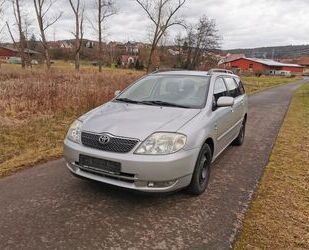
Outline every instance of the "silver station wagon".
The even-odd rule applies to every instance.
[[[247,98],[240,78],[229,71],[215,69],[208,72],[188,71],[176,71],[156,72],[146,76],[136,82],[123,91],[117,91],[113,100],[87,113],[74,122],[68,131],[64,144],[64,155],[69,169],[74,175],[125,188],[146,192],[168,192],[180,189],[187,188],[191,194],[198,195],[204,192],[209,182],[211,164],[230,144],[241,145],[244,140],[247,117]]]

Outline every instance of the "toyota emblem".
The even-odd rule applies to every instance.
[[[100,144],[105,145],[109,143],[110,141],[110,137],[107,135],[103,135],[99,137],[99,140]]]

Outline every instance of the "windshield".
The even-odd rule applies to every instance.
[[[165,75],[150,75],[140,80],[117,97],[116,101],[135,103],[139,103],[148,105],[171,106],[185,108],[194,108],[198,109],[205,106],[209,83],[209,77],[201,76]]]

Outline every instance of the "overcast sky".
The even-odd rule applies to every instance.
[[[286,45],[309,44],[309,0],[187,0],[186,4],[178,15],[183,16],[187,23],[195,23],[201,15],[206,15],[210,18],[215,19],[219,33],[222,38],[221,44],[223,49]],[[150,23],[141,8],[136,4],[135,0],[114,0],[117,2],[118,14],[110,18],[106,26],[105,39],[108,41],[115,40],[124,42],[128,40],[143,41],[149,41],[149,34],[148,30]],[[59,0],[56,8],[65,11],[61,20],[49,30],[49,39],[65,39],[72,38],[71,30],[73,30],[74,20],[67,0]],[[95,33],[89,24],[86,27],[85,36],[90,39],[96,39]],[[91,10],[91,0],[85,0],[88,5],[87,17],[90,19],[95,15]],[[173,41],[173,37],[182,29],[177,28],[169,31],[169,41]],[[32,4],[32,0],[27,0],[31,3],[26,8],[29,16],[33,15]],[[7,6],[4,20],[9,19],[10,13],[10,6]],[[4,29],[2,32],[2,39],[9,39]],[[33,26],[37,25],[33,17]],[[33,32],[36,33],[36,28],[32,27]]]

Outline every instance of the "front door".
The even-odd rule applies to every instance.
[[[239,85],[236,82],[234,78],[230,77],[225,77],[224,79],[228,90],[228,94],[229,96],[234,98],[233,113],[233,118],[232,116],[233,122],[233,130],[232,135],[233,133],[233,138],[237,137],[238,134],[244,117],[245,108],[244,103],[244,95],[245,94],[241,93]]]
[[[214,94],[213,96],[214,100],[214,104],[213,117],[215,122],[214,127],[215,125],[216,141],[216,152],[214,152],[215,157],[230,144],[233,135],[231,129],[231,128],[234,124],[235,119],[234,118],[233,108],[231,107],[219,107],[221,108],[216,107],[216,104],[219,98],[223,96],[228,96],[228,91],[225,83],[222,77],[220,77],[216,79],[214,89]]]

